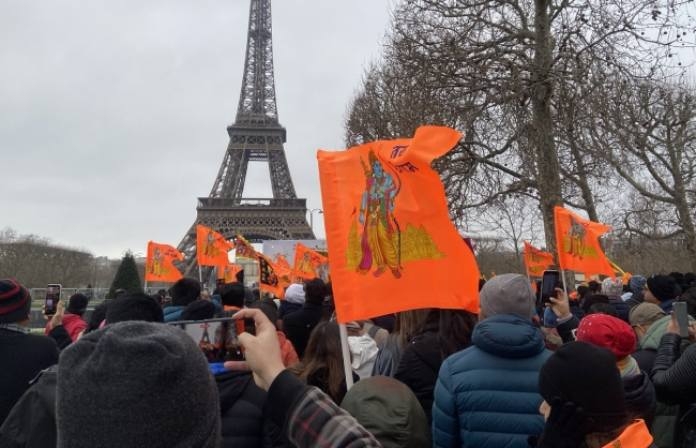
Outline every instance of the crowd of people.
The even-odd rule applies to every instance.
[[[56,314],[48,316],[44,334],[35,334],[28,328],[31,298],[26,288],[13,279],[0,280],[0,447],[418,447],[600,448],[605,447],[696,447],[696,292],[696,275],[674,273],[646,278],[635,274],[627,281],[609,278],[580,285],[568,292],[559,287],[547,302],[535,292],[526,276],[505,273],[480,284],[480,314],[460,310],[418,309],[346,324],[350,370],[345,368],[339,326],[335,320],[331,287],[318,278],[289,285],[282,301],[258,294],[238,282],[222,285],[210,294],[196,280],[185,278],[154,296],[123,292],[88,311],[89,299],[78,293],[58,305]],[[252,321],[255,328],[237,335],[245,360],[229,359],[222,366],[208,361],[195,340],[175,324],[182,321],[198,321],[222,317]],[[672,309],[684,301],[690,317],[687,337]]]

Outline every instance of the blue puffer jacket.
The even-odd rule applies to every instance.
[[[163,309],[164,319],[165,323],[173,322],[181,320],[181,315],[185,307],[183,306],[177,306],[171,305],[173,306],[168,306]]]
[[[475,327],[472,337],[472,346],[447,358],[441,366],[435,389],[432,413],[433,423],[433,447],[519,448],[528,448],[528,435],[538,435],[543,431],[544,421],[538,410],[542,400],[538,392],[538,373],[542,365],[551,354],[545,347],[543,334],[529,321],[513,315],[497,315],[484,320]]]

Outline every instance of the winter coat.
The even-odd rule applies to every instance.
[[[280,305],[278,309],[278,315],[279,319],[283,319],[287,315],[291,313],[302,309],[304,305],[303,303],[293,303],[286,300],[282,300]]]
[[[613,306],[617,313],[617,317],[621,319],[625,322],[629,322],[630,305],[623,301],[620,296],[609,296],[609,304]]]
[[[528,320],[512,315],[495,315],[477,323],[472,336],[472,346],[449,357],[442,364],[435,389],[432,413],[433,447],[487,447],[528,448],[527,436],[541,434],[544,428],[544,420],[538,410],[542,400],[538,390],[539,370],[552,353],[545,349],[543,333]]]
[[[280,434],[281,429],[265,420],[263,410],[266,400],[266,392],[256,386],[250,372],[226,372],[215,376],[219,393],[221,421],[222,448],[255,448],[260,447],[283,446]]]
[[[51,338],[8,329],[0,328],[0,424],[4,421],[11,409],[29,387],[31,380],[37,376],[39,372],[57,363],[59,354],[56,344]]]
[[[291,342],[287,338],[284,332],[280,331],[277,331],[277,334],[281,350],[281,354],[284,366],[287,367],[291,366],[299,362],[298,356]]]
[[[0,446],[6,448],[42,448],[55,447],[57,442],[55,412],[56,398],[57,364],[39,373],[38,377],[32,380],[32,385],[22,396],[13,408],[0,429]]]
[[[182,306],[173,305],[165,307],[163,310],[164,316],[164,322],[166,323],[173,322],[181,320],[181,315],[186,306]]]
[[[69,313],[67,313],[63,316],[62,325],[65,329],[70,337],[71,341],[74,342],[82,331],[83,331],[87,328],[87,324],[80,315]],[[48,336],[53,328],[49,320],[45,328],[45,334]]]
[[[415,337],[405,346],[394,378],[406,384],[413,392],[422,406],[430,424],[432,420],[433,395],[440,368],[443,358],[438,341],[438,333],[434,328],[426,329],[425,332]]]
[[[283,319],[283,329],[287,337],[292,343],[300,359],[303,357],[311,332],[321,320],[322,312],[322,305],[307,303],[299,310],[286,315]]]
[[[649,374],[640,371],[640,374],[633,377],[623,378],[623,383],[626,405],[629,413],[632,418],[645,420],[646,424],[650,425],[654,418],[656,407],[656,402],[655,391],[652,383],[649,378]]]
[[[401,357],[402,351],[399,341],[399,335],[395,334],[390,334],[387,339],[384,346],[380,350],[378,354],[373,367],[372,376],[376,376],[380,375],[392,377],[394,376],[398,368]]]

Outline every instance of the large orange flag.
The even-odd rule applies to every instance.
[[[419,128],[413,138],[374,142],[337,152],[319,151],[318,156],[321,186],[335,304],[338,320],[343,323],[416,308],[457,308],[479,313],[478,291],[479,271],[473,254],[450,220],[443,186],[438,175],[431,167],[431,162],[449,151],[459,141],[461,134],[446,127],[425,126]]]
[[[543,271],[548,269],[554,265],[554,256],[549,252],[543,251],[535,247],[526,241],[524,241],[524,261],[528,277],[542,277]]]
[[[236,274],[242,270],[243,268],[239,265],[232,263],[228,263],[224,266],[217,266],[217,276],[218,280],[224,280],[224,283],[233,283],[237,281]]]
[[[171,245],[157,243],[150,241],[148,243],[146,264],[145,273],[145,280],[155,282],[172,283],[177,281],[183,277],[180,271],[172,264],[174,260],[184,260],[184,255]]]
[[[615,273],[608,259],[604,253],[599,243],[599,237],[610,230],[610,226],[600,223],[589,221],[562,207],[556,205],[554,209],[555,231],[557,250],[559,264],[562,269],[585,273],[586,278],[597,274],[615,277]]]
[[[307,279],[321,278],[326,281],[328,277],[328,258],[300,243],[295,244],[294,275],[299,278]]]
[[[257,257],[259,264],[259,289],[262,291],[273,293],[277,298],[282,298],[284,295],[284,288],[279,277],[276,272],[276,269],[272,261],[265,255],[257,253]]]
[[[233,243],[227,241],[225,237],[221,234],[208,227],[199,224],[196,226],[197,242],[197,261],[200,266],[226,266],[229,262],[228,255],[228,251],[234,247]]]
[[[279,276],[289,276],[291,272],[291,268],[285,256],[281,254],[277,254],[274,263]]]

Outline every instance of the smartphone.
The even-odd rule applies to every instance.
[[[57,310],[57,305],[60,298],[62,286],[59,284],[48,284],[46,289],[46,293],[44,303],[44,313],[47,315],[54,315]]]
[[[542,273],[541,290],[541,298],[542,304],[550,303],[550,298],[556,297],[556,288],[561,288],[562,284],[560,274],[560,272],[555,270],[547,270]]]
[[[677,301],[673,303],[673,312],[676,318],[679,328],[679,333],[682,338],[689,338],[689,318],[687,308],[687,303],[683,301]]]
[[[256,329],[255,328],[252,320],[250,327],[247,320],[236,320],[229,317],[196,321],[186,321],[174,322],[170,324],[181,327],[197,344],[205,356],[209,363],[218,363],[228,361],[245,359],[243,349],[238,339],[238,334],[247,331]]]

